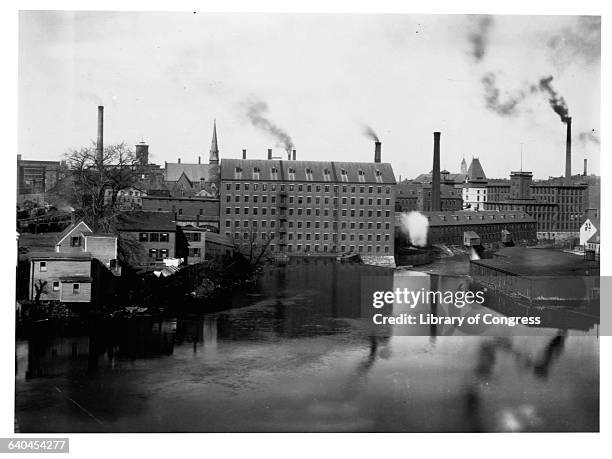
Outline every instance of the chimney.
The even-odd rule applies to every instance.
[[[178,164],[181,164],[181,159],[179,156],[178,160]]]
[[[268,149],[268,160],[271,160],[272,158],[272,149]]]
[[[294,148],[292,151],[292,158],[295,162],[296,158],[296,151]]]
[[[247,151],[248,150],[244,149],[242,151],[242,159],[247,159]]]
[[[587,160],[585,157],[584,162],[584,169],[583,176],[587,177]]]
[[[570,179],[572,170],[571,165],[571,121],[572,121],[571,117],[567,117],[565,122],[567,126],[566,143],[566,154],[565,175],[566,179]]]
[[[198,164],[201,164],[201,156],[198,156]]]
[[[376,163],[380,163],[381,161],[381,142],[377,140],[376,142],[375,140],[375,147],[374,162]]]
[[[434,132],[434,146],[433,159],[432,182],[432,203],[431,207],[432,211],[441,211],[440,192],[440,140],[441,132]]]
[[[97,160],[100,165],[103,163],[103,128],[104,110],[104,106],[98,106],[98,122],[97,137],[96,152],[97,156]]]

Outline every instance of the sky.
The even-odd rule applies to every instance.
[[[105,105],[105,144],[148,142],[151,162],[197,162],[198,156],[208,160],[213,122],[216,118],[221,158],[240,158],[243,147],[250,158],[265,158],[270,147],[276,156],[285,156],[284,145],[293,144],[299,160],[373,161],[373,140],[363,131],[370,125],[382,142],[382,160],[392,163],[397,178],[413,178],[432,169],[433,131],[441,131],[441,167],[457,173],[462,158],[478,157],[488,177],[505,178],[514,170],[522,169],[532,171],[537,179],[564,174],[565,126],[549,102],[550,94],[538,84],[542,78],[553,76],[550,86],[564,100],[573,123],[573,173],[582,173],[583,157],[589,160],[589,173],[599,173],[600,87],[599,18],[571,16],[525,16],[298,14],[205,14],[201,13],[28,11],[19,13],[19,152],[24,159],[57,160],[72,149],[88,145],[96,139],[97,105]]]

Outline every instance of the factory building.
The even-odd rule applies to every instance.
[[[466,181],[462,186],[462,196],[464,209],[477,211],[484,209],[484,204],[487,199],[487,179],[482,166],[478,158],[473,158],[471,163],[468,169]]]
[[[395,178],[391,164],[380,162],[380,143],[376,142],[374,163],[323,161],[304,161],[272,159],[272,153],[269,149],[267,160],[251,159],[223,159],[221,167],[220,207],[221,233],[234,240],[236,244],[253,240],[268,241],[271,252],[292,255],[337,254],[353,252],[365,255],[392,257],[394,250],[394,238]]]
[[[56,184],[60,178],[61,163],[57,161],[24,160],[20,154],[17,154],[17,204],[21,205],[26,201],[30,201],[42,204],[46,201],[46,195]]]
[[[432,211],[432,187],[430,183],[418,183],[405,181],[396,185],[396,206],[395,210],[400,212],[419,211]],[[462,189],[442,182],[440,186],[440,192],[441,210],[447,211],[458,210],[462,210],[463,204],[461,190]]]

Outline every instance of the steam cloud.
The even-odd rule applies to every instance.
[[[368,125],[364,124],[362,126],[362,130],[363,134],[367,136],[373,140],[377,142],[379,141],[379,138],[373,128]]]
[[[600,144],[600,139],[598,135],[594,130],[590,131],[586,131],[579,134],[579,139],[582,143],[586,144],[589,142],[591,142],[598,145]]]
[[[492,16],[486,15],[480,15],[478,16],[473,16],[474,24],[474,29],[468,35],[468,40],[472,47],[471,54],[477,63],[484,58],[488,44],[489,36],[489,32],[493,22]]]
[[[547,45],[551,53],[551,61],[559,68],[563,68],[579,59],[588,64],[596,62],[600,59],[601,47],[601,18],[592,16],[583,16],[578,18],[577,23],[572,27],[566,27],[562,29],[556,34],[549,38]]]
[[[549,103],[551,107],[560,117],[562,122],[566,122],[569,117],[569,110],[565,101],[563,97],[558,94],[554,89],[551,84],[553,77],[549,75],[548,77],[542,78],[539,83],[539,89],[547,94]]]
[[[426,246],[427,242],[427,237],[429,222],[426,216],[416,211],[412,211],[408,213],[402,213],[400,217],[401,229],[409,238],[412,245],[420,247]]]
[[[484,95],[486,107],[496,113],[503,116],[510,116],[515,114],[520,103],[525,99],[526,94],[523,90],[513,95],[509,94],[505,94],[505,100],[501,100],[501,91],[498,86],[495,73],[490,72],[485,74],[481,80],[484,88]]]
[[[262,101],[259,101],[249,104],[246,115],[252,124],[254,126],[269,134],[275,138],[278,146],[282,147],[289,154],[294,147],[292,139],[284,130],[276,125],[265,116],[268,111],[268,105]]]

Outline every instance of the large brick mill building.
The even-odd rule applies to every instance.
[[[375,256],[394,256],[394,240],[395,177],[390,163],[380,163],[380,144],[376,145],[375,162],[363,163],[356,162],[238,159],[222,159],[221,171],[220,204],[220,232],[239,244],[243,241],[264,240],[272,237],[269,246],[272,252],[290,255],[356,253]]]

